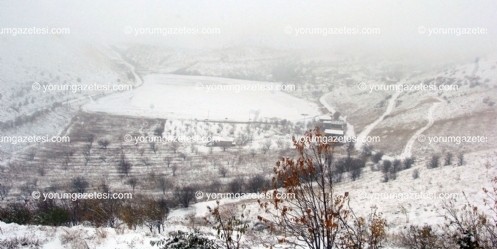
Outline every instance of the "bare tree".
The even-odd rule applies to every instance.
[[[158,149],[157,144],[154,142],[150,142],[149,145],[151,149],[154,153],[155,155]]]
[[[372,154],[373,150],[373,146],[368,144],[364,144],[361,149],[361,157],[363,157],[365,159],[369,158]]]
[[[71,182],[71,186],[74,192],[80,193],[84,193],[89,186],[89,184],[87,180],[83,177],[82,176],[78,176],[78,177],[72,179]]]
[[[176,176],[177,168],[178,170],[178,165],[177,164],[173,164],[171,168],[173,176]]]
[[[372,157],[372,161],[375,163],[377,163],[382,160],[382,158],[384,154],[383,152],[379,151],[375,153],[374,154]]]
[[[11,189],[11,187],[9,186],[0,184],[0,196],[1,200],[4,200],[5,197],[7,197]]]
[[[85,161],[85,164],[83,165],[87,166],[91,159],[91,155],[92,143],[88,143],[90,144],[85,145],[83,149],[83,153],[82,153],[84,157]]]
[[[256,193],[261,191],[265,188],[269,187],[269,181],[265,179],[262,175],[259,174],[249,179],[247,186],[247,190],[253,193]]]
[[[243,234],[245,234],[248,229],[249,225],[249,221],[247,219],[248,213],[244,204],[241,206],[241,210],[237,210],[237,207],[224,207],[220,206],[219,200],[216,203],[217,206],[213,208],[209,207],[208,208],[210,215],[204,219],[217,230],[218,237],[223,241],[226,249],[238,249],[242,246],[241,242]]]
[[[144,219],[144,223],[150,230],[151,233],[155,227],[156,228],[160,234],[164,221],[169,211],[167,203],[163,198],[159,200],[146,200],[144,204],[143,213]]]
[[[452,165],[453,154],[451,152],[447,152],[444,159],[444,166],[447,166]]]
[[[74,154],[74,151],[69,147],[64,147],[63,152],[63,158],[62,165],[64,170],[68,170],[67,169],[71,160],[71,158]]]
[[[355,143],[352,141],[348,142],[346,144],[347,159],[350,160],[352,152],[355,150]]]
[[[30,149],[27,154],[27,160],[29,161],[33,161],[35,158],[36,154],[36,150],[34,149]]]
[[[106,148],[110,145],[110,141],[107,139],[103,138],[103,139],[98,140],[98,142],[97,142],[101,149],[108,149]]]
[[[209,192],[215,193],[219,193],[221,191],[222,185],[220,181],[216,180],[215,180],[211,182],[208,187]]]
[[[187,154],[181,152],[177,154],[179,155],[178,156],[184,160],[186,160],[187,156]]]
[[[262,154],[267,154],[268,151],[269,153],[270,148],[271,150],[272,142],[270,140],[266,140],[262,145],[261,150],[264,153]]]
[[[142,157],[140,160],[143,164],[144,165],[148,168],[151,164],[150,159],[147,157]]]
[[[181,143],[177,142],[178,141],[174,141],[172,142],[171,142],[169,146],[171,150],[175,153],[177,153],[178,149],[181,147]]]
[[[43,163],[37,167],[37,169],[39,176],[43,176],[41,177],[45,176],[46,173],[45,166]]]
[[[174,193],[175,199],[185,208],[187,208],[189,206],[190,202],[194,200],[195,198],[195,193],[196,189],[194,187],[190,186],[184,186],[186,187],[178,188],[176,189]]]
[[[250,140],[250,136],[248,134],[244,133],[240,133],[238,137],[235,138],[235,142],[237,145],[241,145],[243,146],[248,144]]]
[[[418,169],[414,169],[412,173],[412,178],[414,179],[418,179],[419,177],[419,170]]]
[[[154,130],[154,135],[157,136],[162,136],[162,135],[164,131],[164,127],[162,123],[161,125],[157,126]]]
[[[381,170],[383,174],[383,178],[382,181],[384,182],[388,182],[390,180],[392,173],[391,175],[392,169],[392,162],[389,160],[383,160],[382,167],[381,165]]]
[[[120,173],[126,176],[128,176],[130,171],[132,167],[132,165],[126,157],[124,153],[125,152],[121,152],[120,158],[117,166]]]
[[[429,168],[430,169],[439,167],[440,161],[439,163],[440,159],[440,156],[436,154],[434,156],[433,154],[430,160],[427,164],[427,168]]]
[[[404,169],[408,169],[411,168],[415,161],[415,158],[413,157],[408,157],[403,160]]]
[[[350,197],[347,191],[342,196],[335,193],[333,182],[328,179],[327,173],[332,170],[332,164],[325,163],[326,159],[334,150],[334,144],[320,142],[312,143],[305,141],[294,141],[298,159],[282,158],[276,164],[274,171],[272,197],[269,202],[260,202],[260,206],[265,213],[264,217],[259,215],[259,220],[269,225],[272,230],[277,230],[286,237],[282,239],[296,246],[304,244],[306,247],[314,249],[351,248],[379,248],[386,236],[385,230],[386,222],[373,208],[368,218],[358,217],[348,205]],[[305,138],[320,137],[324,135],[317,129],[305,133]],[[277,195],[281,190],[286,192],[288,198],[283,198]]]
[[[464,165],[464,153],[460,152],[458,155],[458,166],[460,166]]]
[[[167,156],[167,157],[164,158],[164,160],[166,163],[167,167],[170,167],[170,165],[172,161],[172,157]]]
[[[95,135],[93,134],[87,134],[85,138],[88,143],[90,146],[91,147],[92,147],[95,140]]]
[[[126,181],[126,184],[130,185],[132,188],[133,192],[133,194],[138,183],[138,179],[134,177],[132,177]]]
[[[286,149],[286,144],[284,140],[283,139],[279,139],[276,141],[276,145],[278,149]]]
[[[238,177],[234,179],[228,184],[228,189],[230,193],[234,193],[234,194],[243,192],[243,190],[245,183],[243,178],[239,177]]]
[[[20,190],[23,195],[31,195],[32,192],[37,189],[38,183],[38,179],[36,178],[31,181],[26,182],[19,187]]]
[[[227,168],[223,166],[219,167],[218,171],[219,173],[222,177],[226,177],[226,176],[228,172]]]
[[[174,185],[171,181],[164,177],[160,177],[157,182],[157,186],[162,192],[165,195],[166,190],[171,189],[175,186]]]

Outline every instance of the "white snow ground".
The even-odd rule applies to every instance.
[[[340,183],[336,189],[337,193],[350,192],[351,198],[351,205],[355,212],[361,215],[367,214],[372,206],[376,206],[387,220],[389,233],[395,233],[404,226],[428,224],[433,225],[440,224],[443,220],[441,207],[445,197],[456,194],[460,195],[456,200],[458,205],[464,203],[465,199],[460,196],[463,191],[469,200],[479,205],[484,209],[482,202],[483,195],[482,187],[489,187],[491,177],[497,175],[497,149],[466,154],[467,165],[461,166],[446,166],[434,169],[426,169],[424,162],[419,162],[410,170],[401,171],[396,180],[385,183],[380,183],[380,172],[367,172],[357,181]],[[165,224],[166,231],[159,235],[152,233],[146,228],[142,227],[135,230],[130,230],[126,228],[95,228],[82,226],[66,227],[27,226],[0,222],[0,240],[26,237],[39,240],[42,249],[60,249],[69,248],[71,242],[64,244],[62,239],[72,237],[72,243],[87,244],[87,248],[106,249],[158,248],[150,246],[150,240],[159,240],[169,232],[178,230],[189,231],[188,220],[190,215],[195,214],[195,217],[200,218],[208,214],[207,206],[215,206],[215,200],[193,204],[190,208],[173,210],[169,215]],[[249,220],[255,220],[256,216],[261,214],[256,201],[248,202],[244,201],[250,211]],[[425,194],[422,198],[393,198],[382,196],[388,194],[404,194],[402,193]],[[202,232],[211,237],[214,231],[207,227],[199,226]],[[417,179],[412,179],[411,173],[413,169],[418,169],[421,176]],[[232,204],[238,201],[231,200],[221,200],[221,204]],[[430,194],[439,196],[431,199]],[[269,236],[262,232],[259,236]]]
[[[302,120],[306,117],[319,115],[318,107],[314,104],[297,98],[278,90],[271,91],[261,90],[236,90],[237,86],[245,87],[254,85],[270,87],[271,83],[199,76],[165,75],[154,74],[144,77],[144,85],[134,90],[102,98],[83,107],[86,112],[103,112],[121,115],[128,115],[157,118],[194,119],[204,120],[255,121],[262,121],[266,119],[275,118],[297,121]],[[212,86],[218,89],[208,88]]]

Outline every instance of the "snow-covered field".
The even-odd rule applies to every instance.
[[[490,111],[494,95],[493,78],[488,72],[494,70],[494,61],[480,63],[479,71],[483,72],[481,84],[470,87],[474,80],[463,80],[466,74],[457,74],[470,69],[461,66],[449,74],[462,82],[462,92],[442,95],[414,93],[363,92],[354,85],[338,84],[336,88],[321,95],[320,102],[330,111],[344,112],[352,135],[354,126],[360,128],[354,132],[361,136],[380,134],[389,147],[384,147],[386,155],[396,155],[393,148],[419,158],[412,169],[399,172],[397,179],[382,184],[380,172],[366,168],[358,181],[347,180],[337,186],[337,192],[350,192],[352,199],[351,204],[356,213],[365,215],[373,205],[387,218],[389,229],[394,233],[408,224],[440,224],[442,220],[441,207],[444,200],[439,195],[456,197],[458,205],[465,201],[461,194],[465,192],[469,200],[481,204],[481,190],[496,173],[497,152],[485,146],[477,146],[465,154],[466,166],[447,166],[434,169],[426,169],[426,155],[418,152],[428,150],[428,146],[419,143],[416,138],[421,134],[446,134],[437,132],[447,119],[471,114],[467,110]],[[101,98],[88,98],[88,102],[81,107],[84,115],[72,122],[66,133],[76,136],[90,132],[103,137],[122,122],[126,129],[132,128],[127,118],[146,124],[146,130],[139,129],[138,134],[152,132],[159,121],[153,119],[168,120],[162,125],[165,129],[163,135],[189,134],[207,136],[216,135],[240,137],[246,133],[254,134],[251,144],[223,152],[218,149],[211,152],[204,146],[185,146],[181,150],[197,149],[201,154],[193,156],[188,167],[184,166],[175,173],[169,168],[164,168],[164,158],[171,157],[173,162],[186,164],[163,145],[156,154],[145,143],[141,157],[131,149],[127,152],[133,159],[134,168],[131,173],[141,177],[151,170],[168,177],[174,175],[176,183],[184,184],[194,182],[208,183],[217,178],[219,165],[211,160],[223,154],[243,155],[250,160],[252,151],[259,151],[263,140],[271,141],[272,147],[278,149],[276,139],[283,140],[282,128],[264,122],[287,120],[302,124],[321,114],[318,105],[308,99],[297,98],[297,92],[285,92],[266,88],[279,86],[275,83],[214,77],[165,74],[147,74],[143,79],[143,84],[131,91],[115,93]],[[190,208],[173,208],[168,216],[163,233],[159,235],[142,226],[133,231],[121,225],[117,228],[94,228],[89,226],[61,227],[25,226],[0,223],[0,240],[29,240],[43,248],[138,248],[152,248],[150,241],[159,239],[176,230],[191,230],[191,220],[196,219],[202,232],[213,239],[216,231],[199,221],[208,214],[206,206],[215,206],[215,201],[194,203]],[[73,177],[92,169],[86,176],[108,176],[111,168],[115,172],[114,161],[98,162],[99,149],[82,172],[78,164],[82,164],[79,149],[84,144],[75,142],[72,146],[78,152],[73,159],[71,171],[65,171],[57,167],[58,161],[44,165],[54,168],[44,176],[64,183],[67,172]],[[272,165],[269,154],[263,157],[266,161],[248,162],[245,166],[232,169],[226,178],[221,179],[224,184],[238,177],[262,172],[268,175]],[[235,206],[244,203],[251,212],[250,219],[255,220],[260,211],[255,201],[221,200],[222,205]],[[134,70],[135,65],[123,62],[123,58],[113,58],[121,61],[134,76],[136,86],[142,82]],[[420,77],[410,79],[409,84],[442,76],[428,73]],[[152,184],[144,184],[138,188],[152,195],[159,191]],[[127,189],[115,174],[111,184],[119,189]],[[125,148],[121,142],[112,140],[109,151]],[[250,231],[246,236],[270,239],[270,235]],[[400,136],[393,142],[391,132],[405,132],[406,126],[411,126],[406,135]],[[481,123],[488,115],[470,117],[474,119],[471,123]],[[420,179],[412,179],[412,172],[416,169],[420,171]],[[49,187],[51,182],[42,178],[39,186]],[[117,119],[111,122],[105,118],[98,119],[100,114]],[[243,90],[252,86],[264,87],[263,90]],[[108,166],[107,172],[95,169],[104,164]],[[410,198],[393,198],[392,195],[406,195]],[[250,122],[259,123],[260,128],[251,127]],[[381,84],[381,80],[377,79],[369,84]],[[487,131],[472,127],[471,131]],[[481,102],[480,98],[488,97],[487,102]],[[39,126],[30,129],[50,129]],[[30,164],[37,165],[39,158]],[[141,161],[147,161],[146,166],[141,165]],[[114,131],[117,138],[121,131]],[[154,123],[142,122],[140,118]]]
[[[168,75],[147,75],[144,79],[144,85],[136,90],[99,99],[84,106],[84,111],[95,112],[105,112],[111,114],[141,116],[145,117],[208,120],[231,121],[262,121],[274,118],[295,121],[302,121],[308,116],[314,116],[319,115],[318,106],[303,100],[299,99],[279,90],[264,90],[270,88],[276,89],[276,83],[249,81],[221,78],[194,76]],[[268,87],[261,90],[243,90],[243,87],[250,87],[255,86]],[[238,91],[237,86],[242,87]]]
[[[24,62],[26,53],[15,60],[11,52],[3,51],[1,64],[16,64],[15,69],[4,69],[3,89],[14,94],[3,96],[3,105],[8,108],[0,113],[1,120],[9,120],[18,113],[28,114],[55,102],[65,101],[67,105],[53,110],[39,120],[5,131],[5,135],[13,135],[27,131],[35,134],[48,132],[57,134],[63,130],[77,139],[67,148],[73,148],[76,153],[71,159],[70,170],[62,169],[59,157],[46,162],[41,159],[61,148],[39,146],[40,151],[32,162],[24,162],[25,154],[2,154],[2,174],[17,174],[2,183],[14,186],[8,200],[19,199],[22,183],[37,182],[36,188],[50,188],[52,181],[64,186],[71,177],[82,175],[89,176],[92,187],[103,177],[116,189],[123,190],[131,189],[119,177],[114,164],[119,153],[113,152],[125,149],[134,164],[131,174],[145,181],[150,172],[172,179],[178,186],[200,182],[206,185],[218,178],[223,185],[240,177],[249,177],[257,173],[270,177],[273,161],[281,152],[280,143],[288,147],[288,134],[301,130],[316,116],[324,114],[317,101],[330,112],[339,111],[348,123],[349,134],[365,135],[381,135],[383,142],[379,147],[389,156],[416,156],[417,160],[413,168],[399,172],[397,179],[385,183],[381,182],[381,172],[365,169],[360,179],[356,181],[347,180],[337,185],[337,193],[350,192],[352,209],[365,216],[373,205],[387,218],[389,232],[394,233],[407,225],[439,224],[443,221],[441,207],[445,197],[455,197],[458,205],[464,203],[463,191],[471,202],[481,204],[482,196],[481,188],[488,185],[490,178],[496,175],[497,152],[494,148],[495,136],[490,124],[495,121],[495,58],[483,59],[478,63],[469,63],[448,67],[445,71],[425,72],[414,77],[405,77],[406,84],[441,82],[460,84],[459,91],[440,93],[363,91],[355,84],[370,78],[368,84],[394,84],[401,79],[382,76],[385,72],[373,67],[371,74],[362,74],[360,67],[349,66],[327,72],[327,63],[320,64],[308,74],[316,73],[320,92],[314,92],[311,83],[301,85],[294,91],[276,90],[280,83],[224,78],[226,74],[212,62],[205,62],[185,71],[192,72],[199,70],[210,76],[195,76],[157,73],[110,50],[86,50],[81,47],[65,47],[55,41],[44,41],[50,51],[58,51],[59,66],[41,66],[39,61]],[[215,206],[215,201],[197,202],[188,208],[173,207],[168,216],[163,233],[150,232],[145,226],[130,230],[121,225],[116,228],[98,228],[82,225],[70,227],[23,226],[0,222],[0,241],[23,241],[44,248],[152,248],[150,241],[158,240],[177,230],[192,231],[192,218],[202,233],[215,239],[215,231],[201,220],[208,214],[207,206]],[[147,143],[133,147],[119,140],[121,133],[151,134],[158,125],[164,128],[163,135],[216,136],[239,138],[247,134],[251,138],[249,144],[224,150],[208,148],[203,144],[184,145],[180,149],[185,159],[163,145],[157,147],[159,152],[152,151]],[[455,151],[464,150],[466,166],[446,166],[433,169],[426,169],[426,159],[432,151],[444,152],[449,146],[420,144],[417,137],[421,135],[487,135],[489,140],[487,144],[457,146]],[[131,84],[138,87],[131,91],[119,92],[95,99],[89,94],[75,94],[55,93],[38,96],[28,89],[35,79],[43,85],[56,84],[107,82]],[[84,168],[81,149],[85,144],[80,135],[88,133],[111,139],[111,144],[107,150],[93,150],[93,156]],[[232,208],[244,203],[251,212],[248,218],[255,221],[260,211],[256,201],[221,200],[222,204]],[[261,247],[255,238],[271,240],[271,236],[263,232],[250,231],[246,236],[251,248]],[[39,169],[41,162],[48,170],[38,182],[38,175],[23,176],[32,166]],[[152,183],[143,183],[137,189],[152,196],[161,194]],[[220,177],[218,170],[223,165],[232,168],[226,177]],[[164,166],[166,157],[174,164],[182,165],[177,171]],[[81,63],[73,58],[82,54],[88,55],[90,63]],[[4,151],[16,151],[16,146],[3,144]],[[266,155],[262,145],[268,140],[271,149]],[[421,176],[413,180],[412,172],[417,169]],[[28,52],[38,58],[45,56],[40,52]],[[14,77],[23,70],[29,73],[23,77]],[[62,53],[66,51],[73,56],[66,60]],[[142,81],[135,69],[145,75]],[[328,80],[329,75],[343,77]],[[72,68],[83,68],[72,74]],[[293,122],[282,126],[283,120]],[[233,165],[237,158],[242,164]],[[76,114],[81,103],[81,113]],[[265,155],[254,157],[258,153]]]
[[[462,227],[459,236],[443,229],[448,201],[462,215],[468,202],[495,222],[497,213],[485,201],[497,194],[497,38],[495,16],[497,1],[371,1],[300,1],[292,5],[284,1],[150,1],[146,3],[131,0],[85,1],[40,0],[36,1],[0,1],[0,249],[163,249],[152,242],[178,239],[178,233],[199,236],[214,242],[216,248],[224,248],[222,236],[211,208],[219,205],[219,216],[245,228],[240,249],[293,248],[306,233],[298,230],[325,217],[318,230],[336,229],[344,247],[372,247],[370,235],[385,236],[386,242],[379,248],[392,249],[415,248],[409,236],[431,240],[425,229],[420,236],[406,227],[428,225],[438,239],[468,244],[485,236]],[[311,188],[330,185],[336,202],[311,194],[311,202],[294,196],[270,198],[271,193],[291,191],[293,184],[307,184]],[[337,223],[328,219],[338,213],[326,207],[323,216],[307,202],[339,206],[341,199],[342,194],[353,212],[337,210],[341,220]],[[286,214],[297,223],[297,232],[272,229]],[[312,142],[300,144],[302,138],[319,138],[322,133],[336,141],[325,145]],[[279,214],[268,212],[273,200],[279,208],[295,200],[300,207],[284,207]],[[263,194],[265,199],[233,198],[233,195]],[[309,222],[291,212],[302,212],[315,219]],[[381,220],[375,220],[372,210],[386,220],[386,233]],[[364,238],[366,245],[349,245]],[[353,229],[355,238],[344,238]],[[313,176],[322,177],[320,182],[313,182]],[[485,192],[492,186],[495,193]]]
[[[380,172],[365,172],[363,177],[357,181],[348,181],[337,185],[336,190],[337,195],[348,191],[351,196],[351,207],[358,215],[366,215],[374,205],[387,218],[388,232],[394,234],[399,231],[405,226],[429,224],[433,225],[442,224],[444,211],[442,209],[443,202],[453,198],[458,206],[464,204],[467,200],[480,205],[484,209],[482,201],[484,197],[482,187],[490,187],[490,179],[497,174],[497,150],[489,150],[476,153],[468,154],[466,158],[467,165],[461,166],[447,166],[434,169],[427,169],[421,161],[411,169],[400,172],[397,179],[386,183],[380,183],[379,176]],[[215,231],[203,222],[202,218],[208,215],[207,206],[215,207],[215,201],[198,202],[189,208],[172,210],[165,223],[165,230],[161,234],[151,233],[146,227],[139,227],[135,230],[131,230],[122,225],[115,229],[111,228],[94,228],[81,225],[72,227],[23,226],[0,222],[0,240],[26,239],[39,242],[39,248],[50,249],[79,248],[92,248],[105,249],[118,248],[122,249],[145,248],[158,248],[150,246],[150,241],[158,240],[167,236],[169,232],[180,230],[193,231],[191,223],[194,216],[197,221],[196,227],[210,238],[215,238]],[[221,199],[221,205],[247,205],[248,215],[247,220],[256,221],[256,216],[262,214],[256,201]],[[269,234],[248,232],[246,237],[258,236],[256,240],[251,242],[251,248],[264,248],[257,242],[272,238]],[[412,172],[415,168],[419,170],[421,176],[417,179],[412,179]]]

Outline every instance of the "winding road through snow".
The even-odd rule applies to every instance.
[[[427,118],[428,122],[425,126],[416,131],[413,136],[409,139],[401,155],[401,158],[411,157],[413,144],[417,141],[419,136],[425,131],[433,125],[435,120],[433,114],[437,107],[444,101],[440,99],[436,99],[439,101],[434,103],[433,104],[429,109],[427,114]]]
[[[395,106],[396,101],[399,96],[401,92],[397,91],[392,96],[389,100],[387,108],[383,114],[376,120],[372,123],[366,126],[360,133],[357,137],[357,141],[355,145],[356,149],[359,150],[361,149],[364,143],[364,142],[371,131],[382,121],[383,121],[386,116],[390,114]]]

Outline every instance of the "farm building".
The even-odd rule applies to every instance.
[[[319,117],[319,121],[320,127],[324,132],[326,136],[332,136],[343,137],[347,128],[345,122],[341,120],[333,119],[330,114],[330,116],[325,116]]]
[[[234,138],[228,137],[213,137],[211,141],[207,143],[206,147],[207,146],[212,147],[228,147],[235,146]]]

